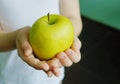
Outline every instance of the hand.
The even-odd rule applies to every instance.
[[[72,46],[71,45],[71,49],[69,49],[64,52],[59,53],[56,57],[48,61],[42,61],[36,58],[35,57],[33,53],[32,47],[30,46],[28,37],[29,33],[30,27],[26,27],[22,29],[18,34],[16,38],[16,44],[18,51],[19,56],[29,65],[38,70],[42,70],[46,72],[48,76],[52,76],[53,73],[55,76],[59,76],[60,74],[60,73],[59,69],[63,66],[67,66],[67,67],[72,65],[73,62],[77,63],[80,59],[80,54],[79,50],[81,45],[79,40],[76,36],[75,39],[75,40]]]
[[[62,52],[57,55],[57,57],[60,61],[62,65],[68,67],[72,65],[74,63],[78,63],[80,61],[81,57],[80,49],[81,47],[81,43],[79,39],[77,38],[79,37],[75,37],[74,41],[70,49],[65,50],[65,52]]]
[[[19,56],[29,65],[35,68],[35,69],[42,70],[46,71],[49,70],[49,66],[45,61],[41,61],[38,59],[34,57],[36,56],[34,56],[32,48],[29,43],[29,39],[28,39],[30,27],[25,27],[22,29],[21,30],[18,34],[16,38],[16,44]]]
[[[75,37],[74,41],[70,49],[65,50],[65,51],[58,54],[56,56],[54,59],[49,61],[49,65],[53,67],[49,70],[51,71],[46,72],[49,74],[47,75],[52,75],[53,74],[57,76],[61,75],[60,74],[59,68],[63,66],[68,67],[69,67],[74,63],[78,63],[80,61],[81,57],[80,49],[81,47],[81,43],[79,39],[77,38],[79,37]]]
[[[35,57],[33,53],[32,47],[31,47],[29,43],[29,39],[28,39],[30,27],[23,27],[25,28],[21,29],[17,35],[16,40],[16,45],[18,52],[19,55],[22,59],[24,61],[29,65],[34,68],[38,70],[42,70],[46,72],[48,76],[51,76],[50,72],[51,74],[51,72],[54,73],[55,76],[59,76],[60,74],[59,75],[57,71],[58,71],[56,68],[60,67],[59,62],[59,60],[55,58],[51,60],[47,61],[42,61],[36,58]]]

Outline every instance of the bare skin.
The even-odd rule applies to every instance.
[[[29,31],[31,27],[27,26],[18,30],[10,31],[6,31],[6,29],[10,29],[10,28],[5,26],[5,25],[1,23],[0,26],[0,52],[10,51],[16,49],[17,49],[19,56],[22,60],[23,60],[29,65],[34,68],[38,70],[42,70],[45,71],[48,76],[53,76],[51,75],[60,76],[60,68],[64,66],[66,67],[70,67],[73,63],[76,63],[80,61],[81,57],[80,51],[81,45],[81,43],[77,36],[79,35],[82,29],[82,25],[80,16],[79,9],[78,0],[60,0],[60,14],[61,14],[69,18],[72,22],[74,26],[75,30],[75,37],[74,42],[70,49],[68,49],[63,52],[58,53],[53,59],[46,61],[42,61],[36,58],[35,57],[33,53],[32,47],[30,46],[28,38],[29,32]]]

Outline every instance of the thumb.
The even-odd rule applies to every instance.
[[[75,52],[80,52],[81,44],[81,42],[77,36],[74,38],[74,41],[71,47]]]
[[[18,34],[16,38],[16,41],[17,47],[23,56],[27,56],[31,55],[32,51],[32,47],[30,46],[28,36],[29,38],[29,28],[23,28]]]

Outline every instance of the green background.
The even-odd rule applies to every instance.
[[[117,29],[120,30],[120,0],[80,0],[79,3],[80,1],[80,5],[81,15],[82,15],[89,18],[102,23]]]

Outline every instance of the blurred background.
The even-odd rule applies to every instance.
[[[65,77],[63,84],[120,84],[120,68],[119,70],[120,64],[120,11],[120,7],[118,6],[120,2],[120,0],[97,0],[80,0],[80,7],[83,25],[83,29],[82,32],[79,37],[82,43],[81,54],[82,59],[81,60],[79,63],[73,65],[72,67],[66,68]]]

